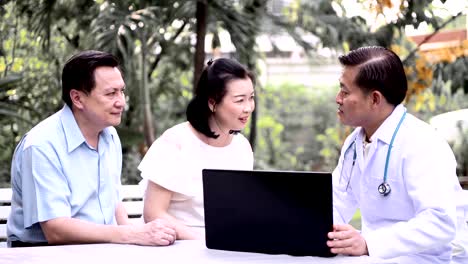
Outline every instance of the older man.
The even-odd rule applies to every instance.
[[[176,235],[173,227],[159,219],[146,224],[132,225],[128,224],[128,218],[119,196],[119,191],[122,161],[121,143],[114,127],[120,124],[125,104],[125,84],[116,58],[110,54],[97,51],[85,51],[71,57],[64,67],[62,74],[62,99],[66,104],[61,110],[39,123],[22,138],[15,151],[12,163],[11,179],[13,194],[11,206],[12,210],[7,223],[8,245],[12,247],[78,243],[123,243],[145,245],[169,245],[173,243]]]

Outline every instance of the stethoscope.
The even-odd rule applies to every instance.
[[[384,171],[383,181],[378,187],[378,191],[382,196],[386,196],[391,192],[391,188],[388,182],[387,183],[387,178],[388,166],[391,153],[391,148],[392,150],[394,140],[399,129],[406,115],[406,110],[405,110],[392,136],[388,149],[386,157],[386,159]],[[353,148],[353,156],[352,165],[349,178],[347,183],[346,190],[347,190],[349,186],[350,180],[357,157],[356,147],[356,143],[357,135],[356,137],[353,141],[348,147],[345,152],[345,155],[352,146]]]

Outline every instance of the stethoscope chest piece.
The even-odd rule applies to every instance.
[[[378,192],[383,196],[387,196],[391,191],[390,185],[386,182],[381,183],[378,187]]]

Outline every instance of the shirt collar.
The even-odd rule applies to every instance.
[[[391,139],[400,120],[406,109],[402,104],[398,104],[393,111],[384,121],[379,127],[371,138],[371,141],[378,139],[386,143],[386,144],[390,144]]]
[[[61,111],[60,118],[64,132],[67,144],[67,151],[70,153],[82,144],[86,142],[86,141],[78,125],[71,109],[65,104]],[[109,144],[112,139],[112,134],[109,130],[109,126],[101,131],[100,135],[100,139],[103,139],[105,144]]]
[[[107,127],[101,131],[100,135],[99,139],[100,138],[99,142],[101,143],[102,142],[106,144],[107,145],[109,145],[112,140],[113,137],[111,131],[110,132],[110,127]]]
[[[67,152],[71,152],[83,143],[85,139],[77,123],[72,111],[69,106],[65,104],[61,111],[60,118],[64,132],[67,145]]]

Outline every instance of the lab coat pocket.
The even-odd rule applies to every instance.
[[[378,192],[379,185],[383,183],[383,174],[382,177],[368,177],[365,185],[366,189],[367,198],[362,209],[367,212],[367,214],[370,218],[381,219],[390,223],[409,220],[414,214],[414,210],[412,202],[408,195],[403,181],[395,178],[386,180],[391,189],[390,193],[385,196]]]

